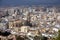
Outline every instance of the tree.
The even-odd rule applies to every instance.
[[[40,40],[40,37],[39,36],[35,36],[34,39],[35,40]]]
[[[56,40],[60,40],[60,29],[58,32],[58,37],[57,35]]]

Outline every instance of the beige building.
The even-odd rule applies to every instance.
[[[21,26],[21,32],[23,32],[27,33],[29,29],[29,26]]]
[[[21,27],[22,22],[20,21],[22,20],[15,20],[15,19],[9,22],[9,28],[17,27]]]
[[[38,29],[34,28],[30,28],[29,30],[29,34],[30,33],[35,36],[39,36],[40,33]]]
[[[0,36],[0,40],[16,40],[16,36],[14,35],[11,35],[7,36]]]
[[[20,29],[22,25],[22,22],[19,20],[12,20],[14,21],[10,21],[9,24],[9,29],[13,30],[15,32],[20,32],[21,29]]]

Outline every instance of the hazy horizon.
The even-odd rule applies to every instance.
[[[0,6],[18,6],[27,5],[31,5],[29,6],[34,5],[48,5],[52,6],[53,5],[58,6],[56,5],[60,6],[60,0],[0,0]]]

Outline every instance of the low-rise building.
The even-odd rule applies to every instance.
[[[21,20],[17,19],[17,20],[14,19],[10,21],[9,24],[9,28],[17,27],[21,27],[22,25],[22,24]]]
[[[29,27],[30,26],[21,26],[21,32],[28,33]]]

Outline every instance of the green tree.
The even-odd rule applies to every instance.
[[[60,29],[58,32],[58,37],[57,35],[56,40],[60,40]]]
[[[34,40],[41,40],[41,36],[36,36],[35,35]]]
[[[42,36],[41,40],[48,40],[48,38],[44,36]]]

